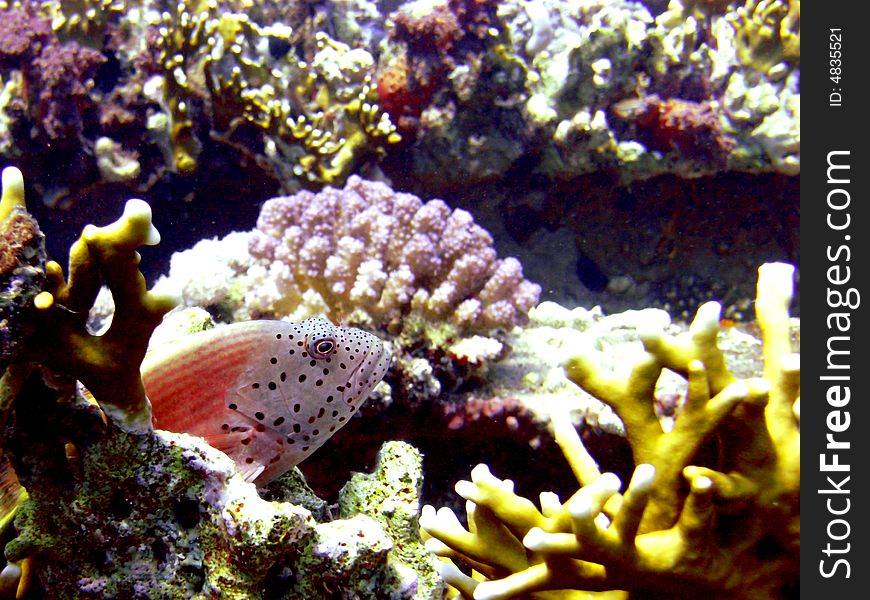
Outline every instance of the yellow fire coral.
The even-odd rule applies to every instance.
[[[176,170],[189,173],[195,169],[202,144],[195,134],[196,127],[189,108],[204,103],[214,138],[250,155],[249,139],[240,133],[246,128],[262,141],[263,149],[257,160],[268,160],[277,172],[289,167],[291,176],[312,182],[329,183],[346,178],[360,154],[379,151],[383,146],[401,140],[387,114],[377,105],[377,94],[371,81],[375,61],[369,53],[330,39],[323,31],[313,36],[318,51],[311,63],[299,59],[292,50],[274,56],[267,46],[292,48],[293,31],[287,26],[258,24],[247,14],[226,9],[217,0],[182,0],[173,9],[163,13],[160,34],[160,61],[165,71],[163,93],[171,118],[170,136]]]
[[[541,494],[540,507],[514,493],[512,481],[495,478],[484,464],[473,469],[471,480],[456,483],[456,492],[467,500],[468,530],[449,509],[424,508],[420,521],[429,548],[444,559],[443,576],[466,597],[479,600],[512,598],[524,594],[537,598],[586,597],[590,591],[609,591],[608,597],[627,597],[633,592],[665,593],[670,597],[776,598],[797,581],[800,543],[799,356],[791,353],[788,308],[792,295],[793,266],[777,263],[760,267],[756,311],[762,334],[764,365],[763,377],[739,380],[730,373],[717,343],[720,307],[716,302],[702,305],[688,332],[676,337],[653,331],[641,334],[645,351],[626,378],[603,372],[590,353],[571,357],[565,365],[570,379],[611,406],[622,420],[637,468],[625,489],[615,474],[601,472],[566,416],[553,416],[554,434],[581,487],[564,503],[551,493]],[[670,432],[663,428],[653,410],[655,384],[665,368],[687,378],[687,396]],[[454,559],[474,570],[471,577],[455,566]],[[576,596],[563,591],[550,596],[552,590],[577,590]]]
[[[143,200],[129,200],[120,220],[104,227],[87,226],[70,250],[69,275],[65,281],[62,267],[54,261],[46,262],[45,269],[48,288],[34,297],[36,330],[18,361],[40,363],[57,372],[79,380],[86,386],[109,417],[125,429],[135,431],[151,429],[150,410],[138,371],[152,331],[174,304],[173,299],[149,292],[138,265],[140,259],[137,247],[159,243],[159,234],[152,224],[150,207]],[[116,308],[111,327],[101,336],[90,335],[85,326],[89,311],[97,296],[102,281],[112,293]],[[3,192],[0,215],[24,204],[23,174],[16,168],[11,167],[3,170]]]
[[[743,64],[764,72],[782,61],[800,63],[800,0],[747,0],[744,6],[738,7],[735,12],[729,13],[728,18],[735,30],[736,34],[738,60]]]

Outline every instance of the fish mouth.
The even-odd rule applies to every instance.
[[[360,399],[360,403],[364,402],[385,375],[391,360],[391,355],[386,345],[376,336],[372,336],[371,348],[367,351],[351,374],[348,380],[350,385],[346,391],[352,393],[357,387],[359,381],[364,380],[374,381],[366,395]]]

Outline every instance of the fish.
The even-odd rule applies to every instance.
[[[262,487],[301,462],[348,422],[386,374],[392,355],[379,337],[356,328],[337,326],[320,317],[297,323],[269,320],[239,322],[196,333],[148,350],[140,370],[144,388],[151,403],[154,428],[200,436],[233,459],[244,479]],[[5,455],[0,452],[0,534],[9,525],[27,495]],[[88,390],[81,388],[84,396],[94,401]]]
[[[387,372],[391,358],[387,346],[376,336],[359,329],[334,325],[323,317],[317,317],[297,323],[269,320],[239,322],[192,334],[148,352],[140,368],[146,394],[151,403],[154,428],[200,436],[233,459],[245,480],[262,486],[294,467],[317,449],[349,421]]]

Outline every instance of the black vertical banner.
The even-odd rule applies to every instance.
[[[801,589],[803,598],[866,598],[870,587],[870,556],[866,523],[867,488],[870,483],[870,415],[867,410],[870,354],[861,344],[870,342],[866,324],[870,290],[866,286],[870,255],[867,245],[869,224],[867,183],[870,177],[868,138],[867,62],[870,57],[870,40],[862,3],[837,0],[827,2],[807,1],[801,45],[801,81],[803,106],[801,176],[801,450],[802,464],[801,503]]]

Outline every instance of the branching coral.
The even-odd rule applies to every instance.
[[[468,530],[449,509],[424,508],[421,523],[431,549],[446,559],[458,560],[477,571],[474,577],[466,575],[448,561],[443,570],[446,579],[470,599],[512,598],[524,593],[546,598],[548,590],[623,591],[679,597],[776,598],[797,581],[799,548],[800,429],[799,424],[799,355],[791,354],[788,309],[792,294],[793,266],[772,263],[760,267],[756,311],[763,338],[764,376],[739,381],[728,371],[716,341],[720,307],[715,302],[702,305],[688,333],[674,337],[651,331],[642,336],[646,353],[631,368],[629,377],[601,372],[591,353],[582,353],[566,361],[568,378],[610,405],[623,421],[637,468],[625,489],[616,474],[601,472],[569,421],[554,414],[554,435],[582,487],[564,503],[552,493],[541,494],[541,509],[513,492],[513,482],[495,477],[484,464],[473,469],[471,481],[457,482],[456,491],[467,500]],[[670,431],[663,429],[654,412],[653,391],[664,368],[680,373],[688,382],[686,398]]]
[[[800,64],[800,0],[747,0],[744,6],[738,7],[736,11],[728,16],[737,34],[737,55],[741,63],[752,67],[760,71],[765,72],[782,61]]]
[[[172,119],[170,134],[176,169],[185,172],[195,169],[202,142],[197,133],[196,108],[202,106],[214,138],[249,154],[253,136],[260,161],[269,160],[277,172],[286,168],[281,163],[290,163],[288,176],[326,183],[343,179],[361,154],[399,140],[387,114],[381,111],[371,82],[374,60],[369,53],[330,39],[323,31],[313,36],[316,53],[310,62],[301,60],[291,51],[298,38],[291,28],[279,25],[260,25],[243,13],[222,12],[217,1],[205,2],[181,1],[174,10],[163,13],[159,34],[160,52],[159,61],[164,71],[164,98]]]
[[[540,293],[540,287],[524,279],[520,262],[513,258],[497,259],[491,235],[475,223],[470,213],[451,209],[439,199],[425,203],[412,194],[396,193],[386,185],[352,176],[343,190],[328,188],[318,194],[302,191],[293,196],[273,199],[264,204],[250,247],[251,254],[265,262],[274,297],[266,286],[253,292],[250,301],[262,305],[262,310],[281,313],[295,310],[310,290],[318,295],[320,305],[342,316],[355,312],[362,320],[385,325],[411,311],[437,319],[445,319],[467,329],[509,328],[524,321]]]
[[[65,279],[61,266],[52,260],[45,264],[46,289],[33,298],[33,331],[27,344],[15,358],[15,362],[32,362],[44,365],[57,372],[79,380],[90,390],[105,412],[127,430],[150,430],[150,412],[139,374],[139,366],[144,355],[151,332],[175,302],[171,298],[150,293],[138,268],[139,256],[136,250],[139,246],[157,244],[160,236],[152,225],[150,207],[142,200],[129,200],[120,220],[105,227],[87,226],[70,251],[69,276]],[[88,312],[96,298],[103,281],[114,296],[116,308],[112,324],[102,336],[91,335],[86,328]],[[2,214],[16,206],[23,206],[24,187],[21,172],[14,168],[4,169]]]

